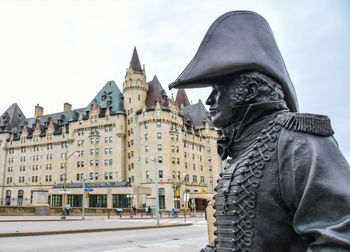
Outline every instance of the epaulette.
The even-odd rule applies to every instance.
[[[288,112],[278,115],[275,120],[279,126],[280,125],[290,130],[297,132],[301,132],[324,136],[330,136],[334,134],[334,132],[331,126],[331,122],[328,116],[322,115],[303,113],[298,113]]]

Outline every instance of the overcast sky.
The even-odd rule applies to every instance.
[[[107,81],[115,80],[120,89],[131,58],[133,47],[137,47],[141,64],[145,64],[148,82],[156,75],[169,95],[177,91],[167,89],[167,85],[176,79],[195,53],[205,33],[213,21],[222,14],[229,11],[242,9],[256,11],[265,17],[271,26],[297,93],[301,111],[330,115],[338,142],[345,155],[350,159],[350,116],[349,78],[350,66],[350,1],[344,0],[287,1],[209,0],[188,1],[181,0],[99,1],[30,1],[0,1],[0,83],[2,88],[0,94],[0,115],[13,103],[18,103],[26,117],[32,117],[37,103],[44,107],[44,114],[62,111],[64,102],[70,102],[74,108],[86,107]],[[204,102],[210,91],[209,89],[187,91],[190,101],[197,102],[199,98]]]

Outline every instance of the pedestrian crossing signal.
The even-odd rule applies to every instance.
[[[89,192],[85,192],[86,196],[86,198],[89,198]]]

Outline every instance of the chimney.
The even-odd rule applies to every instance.
[[[64,112],[69,111],[73,110],[72,109],[72,105],[70,103],[66,102],[64,104]]]
[[[35,110],[34,117],[36,118],[43,115],[44,108],[42,107],[38,104],[35,106]]]

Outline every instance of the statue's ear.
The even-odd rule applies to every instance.
[[[245,97],[244,97],[246,102],[248,102],[254,100],[258,94],[259,90],[258,85],[256,82],[252,82],[248,84],[247,88],[247,92],[245,93]]]

